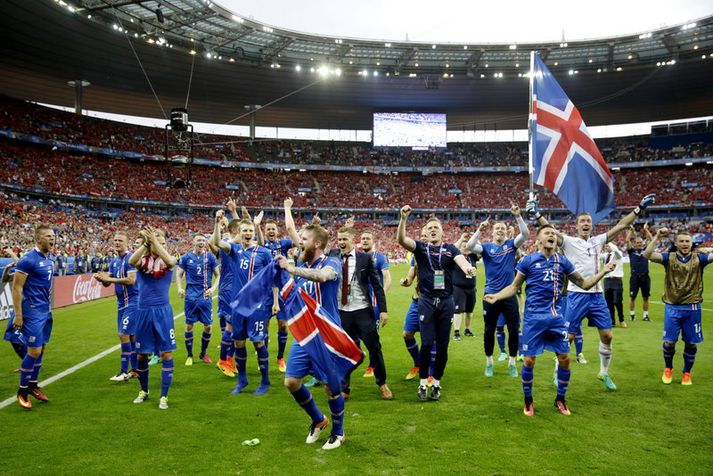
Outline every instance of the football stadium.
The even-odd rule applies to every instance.
[[[713,7],[703,2],[600,2],[593,5],[462,2],[245,2],[223,0],[6,0],[0,16],[0,321],[0,424],[7,453],[0,461],[2,474],[558,474],[712,474],[713,419],[707,409],[713,386],[713,355],[704,341],[713,299],[713,128]]]

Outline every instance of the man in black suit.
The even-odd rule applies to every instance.
[[[373,290],[380,313],[380,327],[385,326],[388,320],[385,294],[374,262],[369,254],[357,250],[354,246],[354,232],[351,227],[345,226],[338,231],[338,248],[331,251],[330,256],[340,257],[342,264],[342,274],[338,299],[338,305],[343,329],[355,340],[361,339],[367,348],[375,365],[374,370],[375,381],[384,400],[390,400],[394,397],[386,382],[386,371],[378,332],[375,325],[369,287]],[[351,371],[346,377],[343,385],[345,397],[349,397]]]

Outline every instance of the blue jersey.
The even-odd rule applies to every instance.
[[[326,267],[330,267],[334,269],[337,276],[336,280],[323,283],[314,282],[298,276],[294,277],[296,285],[302,288],[323,307],[329,316],[333,318],[335,323],[341,327],[340,316],[338,308],[338,294],[342,270],[341,262],[339,258],[323,255],[319,257],[310,265],[304,262],[299,262],[296,267],[305,267],[313,269],[322,269]]]
[[[137,271],[138,297],[138,305],[140,309],[144,308],[169,305],[169,290],[171,285],[173,270],[168,270],[166,274],[158,279],[152,274],[140,270]]]
[[[420,241],[416,241],[416,248],[414,251],[414,257],[418,266],[418,289],[420,294],[432,298],[446,298],[452,296],[452,279],[453,269],[456,265],[454,259],[462,253],[453,245],[446,243],[442,243],[438,246],[427,244]],[[436,284],[434,287],[434,275],[443,273],[443,286]]]
[[[373,260],[382,286],[383,286],[384,282],[383,273],[384,270],[389,270],[389,265],[388,258],[384,254],[379,252],[374,251],[369,253]],[[370,281],[368,288],[372,306],[374,307],[377,306],[376,298]]]
[[[138,294],[137,286],[134,285],[130,286],[122,284],[115,284],[115,292],[117,299],[118,308],[123,309],[137,304]],[[129,263],[129,259],[132,255],[132,253],[127,251],[127,253],[123,256],[112,259],[109,268],[109,272],[112,277],[121,279],[127,277],[130,272],[135,272],[136,270]]]
[[[269,250],[273,258],[279,256],[283,256],[287,257],[289,249],[293,248],[293,241],[289,239],[280,239],[273,242],[266,240],[264,244],[264,247]]]
[[[643,256],[644,249],[638,250],[631,248],[627,250],[630,261],[630,267],[631,275],[644,275],[649,273],[649,260]]]
[[[481,245],[483,250],[482,255],[482,259],[485,266],[485,272],[486,280],[484,290],[485,294],[494,294],[511,284],[514,279],[516,259],[516,248],[514,244],[514,240],[510,239],[505,241],[501,246],[493,242],[485,243]]]
[[[540,252],[534,252],[524,257],[517,265],[517,271],[525,276],[526,282],[526,297],[525,310],[526,314],[544,315],[542,314],[561,315],[563,302],[562,295],[564,276],[569,275],[575,272],[575,266],[563,255],[555,253],[548,259]]]
[[[261,270],[272,262],[272,256],[268,250],[261,246],[256,246],[246,249],[239,245],[232,243],[230,255],[233,260],[233,276],[232,293],[234,298],[245,285]]]
[[[50,312],[50,295],[54,270],[54,263],[55,259],[53,253],[45,256],[36,248],[28,252],[20,259],[15,268],[15,273],[21,273],[27,275],[22,294],[22,309],[23,315],[45,314]]]
[[[186,300],[192,300],[205,299],[205,292],[211,288],[214,270],[218,267],[218,262],[215,256],[211,253],[204,251],[201,255],[197,255],[193,252],[187,253],[180,258],[178,265],[181,269],[185,271],[186,287]]]
[[[218,255],[220,259],[220,270],[219,293],[220,298],[230,299],[231,297],[233,276],[233,260],[230,255],[221,249],[218,250]],[[233,242],[229,241],[227,242],[231,243]]]

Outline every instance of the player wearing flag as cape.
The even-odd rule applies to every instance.
[[[173,313],[169,298],[169,291],[172,280],[172,269],[177,265],[177,260],[167,252],[165,235],[161,230],[147,227],[139,232],[143,242],[134,252],[129,260],[129,265],[137,269],[138,301],[138,309],[136,315],[136,347],[138,354],[138,378],[142,389],[132,403],[141,404],[149,398],[149,355],[159,351],[162,359],[161,389],[159,408],[163,410],[168,409],[168,392],[172,381],[174,366],[172,354],[176,347]]]
[[[213,318],[212,313],[212,297],[219,285],[219,265],[216,257],[206,249],[206,236],[199,233],[193,236],[193,251],[182,256],[179,261],[176,276],[176,284],[179,297],[184,299],[185,326],[185,343],[187,354],[185,365],[189,366],[193,364],[193,327],[196,322],[200,322],[203,326],[199,358],[206,363],[212,363],[207,353],[207,349],[210,342]],[[217,282],[212,286],[212,281],[215,276]]]
[[[309,224],[300,231],[300,244],[301,252],[297,266],[290,265],[285,256],[277,256],[279,266],[295,277],[295,285],[303,289],[326,311],[325,315],[341,328],[338,299],[341,269],[341,264],[338,258],[325,256],[325,251],[328,241],[328,232],[321,225]],[[317,442],[322,430],[329,426],[329,420],[318,408],[310,391],[304,385],[301,379],[311,374],[320,380],[326,382],[328,378],[321,374],[312,361],[309,354],[296,339],[290,349],[284,383],[296,401],[312,419],[306,443],[311,444]],[[343,428],[344,410],[344,397],[342,392],[331,390],[329,385],[325,385],[329,406],[333,421],[331,435],[322,448],[328,450],[338,448],[345,440]]]
[[[431,400],[439,400],[441,395],[440,380],[444,373],[448,357],[448,346],[450,341],[451,325],[455,308],[453,297],[453,267],[458,266],[469,276],[474,276],[477,272],[454,245],[442,241],[443,230],[440,221],[434,217],[429,219],[426,224],[429,242],[416,241],[406,236],[406,223],[412,208],[407,205],[401,208],[397,239],[399,244],[407,250],[413,252],[418,266],[419,290],[420,294],[418,303],[419,327],[422,342],[419,357],[419,364],[420,383],[417,397],[422,401],[428,400],[428,365],[430,358],[430,352],[435,339],[436,345],[436,357],[431,394]]]
[[[285,227],[290,239],[278,239],[278,226],[275,220],[269,219],[265,221],[265,230],[264,243],[260,243],[262,236],[258,235],[258,243],[268,249],[272,255],[273,259],[279,256],[287,256],[290,249],[294,247],[299,241],[299,236],[297,232],[291,210],[293,202],[292,198],[285,198],[284,204]],[[288,338],[287,320],[284,315],[283,311],[277,311],[278,331],[278,347],[277,360],[278,370],[284,373],[286,369],[284,354]]]
[[[703,341],[701,322],[701,309],[703,294],[703,272],[705,267],[713,261],[713,253],[692,253],[692,237],[688,231],[677,232],[675,241],[676,251],[660,253],[654,251],[659,238],[668,236],[669,232],[668,228],[660,228],[643,252],[643,257],[664,266],[665,270],[663,301],[665,305],[664,314],[663,354],[665,365],[662,382],[669,385],[672,381],[674,356],[676,343],[680,334],[685,345],[683,356],[684,361],[681,384],[692,385],[691,372],[697,351],[697,344]]]
[[[246,369],[247,355],[246,340],[250,339],[256,349],[261,377],[261,382],[254,394],[259,395],[265,394],[270,387],[269,372],[269,358],[268,351],[265,341],[267,337],[267,322],[272,314],[276,309],[277,303],[273,296],[268,294],[263,305],[250,316],[245,316],[236,312],[234,301],[231,317],[230,329],[235,345],[235,357],[238,373],[238,382],[231,394],[239,394],[248,384]],[[216,214],[214,231],[211,241],[213,245],[228,254],[232,262],[233,275],[232,294],[233,302],[240,291],[254,276],[260,270],[271,263],[272,259],[268,250],[254,243],[256,225],[246,218],[240,221],[239,231],[241,244],[231,243],[220,240],[220,224],[224,215],[224,210],[219,210]]]
[[[536,357],[545,350],[555,351],[559,363],[557,393],[554,406],[564,415],[570,414],[565,398],[570,378],[569,344],[565,319],[561,312],[561,296],[563,279],[567,275],[570,282],[576,284],[583,290],[590,289],[608,272],[614,269],[615,263],[611,263],[591,277],[584,279],[566,257],[556,253],[557,241],[557,233],[551,225],[543,224],[538,231],[539,251],[526,256],[517,264],[515,277],[512,283],[496,294],[486,294],[483,300],[493,305],[501,300],[513,297],[524,282],[526,282],[526,298],[523,330],[522,335],[522,352],[524,356],[524,364],[522,368],[522,384],[525,402],[523,413],[528,416],[534,416],[532,390]]]
[[[468,248],[477,255],[481,256],[485,266],[486,278],[484,293],[493,294],[498,292],[511,283],[515,275],[516,250],[523,245],[529,236],[529,230],[521,215],[520,209],[517,205],[511,204],[511,212],[517,222],[520,232],[513,240],[507,240],[507,226],[503,221],[496,222],[493,226],[493,242],[481,244],[478,242],[482,228],[488,226],[489,220],[482,221],[475,233],[468,242]],[[494,305],[483,300],[484,334],[484,349],[486,357],[485,377],[493,377],[493,355],[495,340],[495,334],[499,316],[502,314],[508,329],[508,347],[509,355],[508,372],[511,377],[517,377],[516,361],[518,348],[519,323],[520,319],[517,298],[513,296]]]
[[[119,373],[111,377],[110,381],[126,381],[133,377],[138,376],[137,370],[138,366],[135,342],[136,318],[138,294],[138,290],[136,286],[136,271],[128,262],[132,254],[128,249],[128,233],[119,231],[114,234],[113,242],[117,257],[111,260],[108,272],[98,272],[93,277],[107,287],[114,283],[118,309],[118,331],[121,347],[121,365]],[[132,370],[130,375],[128,367],[130,361]]]
[[[599,284],[585,290],[571,279],[568,284],[567,311],[568,330],[571,342],[574,339],[581,327],[583,319],[587,318],[590,326],[598,327],[600,339],[599,351],[600,361],[600,369],[598,377],[609,391],[615,391],[617,387],[608,372],[611,360],[612,324],[608,308]],[[642,198],[640,205],[620,220],[607,232],[591,237],[593,227],[592,216],[585,212],[578,215],[576,219],[577,237],[569,237],[557,231],[557,246],[561,247],[565,255],[585,279],[596,275],[599,269],[599,256],[603,253],[604,245],[612,240],[629,226],[646,207],[654,203],[655,194],[649,194]],[[528,214],[536,219],[540,226],[549,224],[539,211],[536,199],[530,199],[527,204]]]
[[[42,363],[45,348],[50,339],[53,323],[50,296],[53,279],[55,258],[52,252],[55,242],[55,231],[48,226],[40,225],[34,231],[35,248],[24,254],[15,267],[12,290],[13,310],[10,320],[12,324],[12,333],[9,328],[5,335],[5,339],[26,345],[26,350],[20,369],[20,381],[17,393],[17,400],[21,407],[28,410],[32,408],[29,394],[43,402],[48,402],[47,398],[38,386],[38,378]]]

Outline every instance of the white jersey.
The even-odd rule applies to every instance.
[[[599,258],[603,251],[603,247],[607,241],[607,234],[604,233],[585,240],[578,237],[563,236],[563,241],[562,248],[565,255],[572,263],[575,267],[575,269],[584,279],[596,275],[599,270]],[[600,283],[585,291],[575,284],[570,280],[568,286],[568,292],[590,293],[601,292]]]
[[[603,253],[600,257],[600,265],[602,267],[608,263],[613,260],[616,264],[616,266],[614,270],[606,275],[604,279],[609,278],[623,278],[624,276],[623,255],[620,249],[612,243],[610,243],[611,252],[607,252]]]

